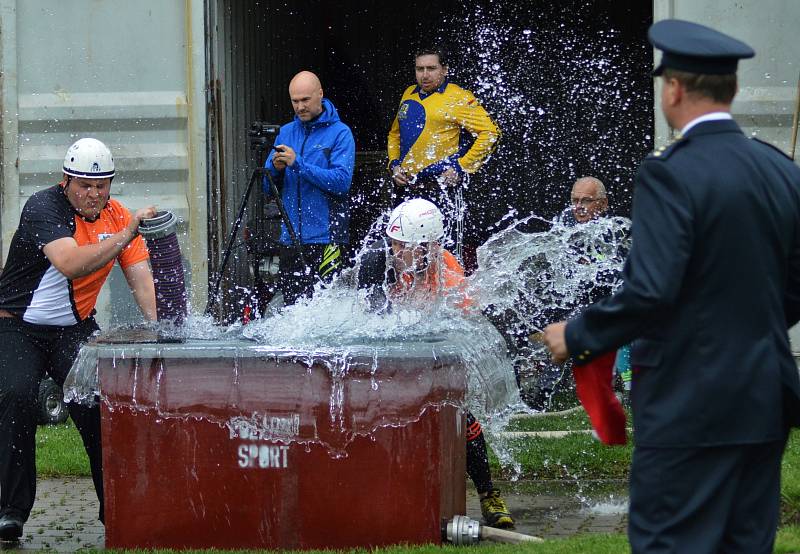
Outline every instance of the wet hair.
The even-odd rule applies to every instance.
[[[665,68],[662,75],[666,81],[673,78],[683,85],[688,93],[697,96],[711,99],[716,102],[726,104],[732,103],[737,87],[737,78],[735,73],[717,75],[693,73],[675,70],[670,68]]]
[[[427,45],[416,50],[414,57],[415,62],[418,57],[426,55],[434,55],[438,56],[439,62],[442,66],[446,67],[449,66],[447,53],[444,48],[438,45]]]

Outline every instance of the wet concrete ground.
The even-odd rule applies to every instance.
[[[98,504],[91,478],[63,478],[61,479],[39,479],[37,486],[37,498],[30,518],[25,526],[22,540],[19,544],[3,543],[5,549],[32,551],[49,550],[63,552],[70,552],[90,548],[95,549],[104,547],[104,526],[97,520]]]
[[[586,483],[580,490],[572,483],[550,482],[540,484],[524,482],[518,485],[496,482],[515,520],[515,531],[545,538],[561,538],[582,533],[625,533],[627,524],[627,502],[624,483]],[[467,505],[467,516],[477,519],[481,517],[479,499],[473,488],[468,488]]]
[[[572,485],[559,483],[531,484],[497,483],[517,523],[516,531],[548,538],[557,538],[583,533],[599,533],[624,532],[626,523],[626,506],[619,493],[624,490],[624,483],[605,484],[603,494],[592,494],[595,499],[580,501],[586,495],[585,486],[576,491]],[[104,527],[96,520],[98,506],[91,480],[87,478],[40,479],[34,510],[24,529],[23,539],[19,544],[3,543],[3,550],[69,552],[85,549],[102,549],[104,545]],[[480,505],[474,489],[468,489],[467,515],[480,520]]]

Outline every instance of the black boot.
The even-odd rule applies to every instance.
[[[23,521],[21,518],[8,514],[1,516],[0,519],[0,540],[7,541],[17,541],[22,536],[23,528]]]

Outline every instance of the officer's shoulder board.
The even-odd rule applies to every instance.
[[[658,147],[645,158],[651,160],[666,160],[676,151],[690,142],[690,138],[679,138],[668,144]]]
[[[750,139],[767,146],[779,153],[784,157],[788,159],[793,161],[791,157],[785,152],[774,145],[770,143],[760,139],[756,137],[752,137]]]

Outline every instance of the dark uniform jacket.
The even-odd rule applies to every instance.
[[[566,342],[571,355],[579,363],[639,338],[632,347],[631,364],[635,369],[632,396],[635,441],[638,446],[689,447],[768,442],[782,439],[787,423],[795,424],[800,394],[798,371],[790,350],[787,328],[800,319],[800,169],[783,153],[766,144],[746,138],[733,120],[699,122],[685,137],[646,158],[637,173],[633,210],[632,247],[624,269],[624,283],[614,296],[594,304],[566,326]]]

